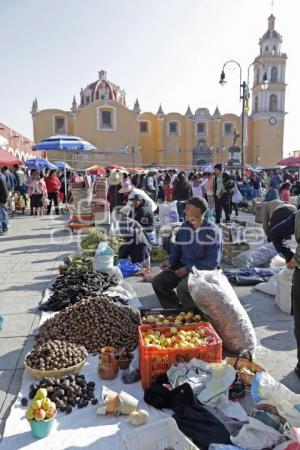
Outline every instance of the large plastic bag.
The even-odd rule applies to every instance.
[[[284,385],[274,379],[271,375],[266,372],[260,372],[256,374],[251,386],[251,395],[254,402],[256,403],[267,400],[270,402],[274,403],[280,415],[285,418],[290,425],[296,427],[300,427],[300,395],[291,391]]]
[[[174,201],[170,203],[163,203],[159,205],[159,218],[160,226],[167,225],[171,223],[175,223],[179,221],[179,217],[177,207],[177,203],[178,202]]]
[[[122,259],[118,261],[118,266],[121,271],[124,278],[130,277],[134,275],[141,270],[141,265],[137,263],[133,263],[126,259]]]
[[[254,289],[272,296],[275,296],[277,291],[277,275],[273,275],[267,282],[263,282],[258,284],[254,286]]]
[[[110,273],[114,266],[114,254],[112,248],[105,242],[101,242],[98,247],[95,254],[94,261],[94,270],[105,273]]]
[[[268,243],[256,249],[252,249],[241,253],[233,258],[233,267],[264,267],[269,265],[271,260],[277,253],[277,252],[272,243]]]
[[[273,268],[281,268],[286,267],[286,262],[284,258],[279,255],[275,255],[277,256],[273,257],[270,263],[270,267]]]
[[[291,309],[292,305],[291,296],[292,285],[293,271],[285,267],[277,276],[277,287],[275,299],[275,303],[280,309],[282,311],[288,314],[291,314]]]
[[[255,333],[247,312],[245,311],[232,287],[226,277],[220,270],[206,271],[201,271],[193,268],[189,276],[188,283],[190,293],[197,306],[210,318],[213,325],[223,342],[224,347],[233,352],[240,352],[246,349],[254,353],[257,343]]]
[[[232,443],[245,449],[250,450],[259,450],[267,448],[271,448],[285,440],[285,439],[281,433],[260,421],[250,417],[249,420],[249,424],[245,424],[242,428],[238,435],[234,437],[232,435],[230,438]]]

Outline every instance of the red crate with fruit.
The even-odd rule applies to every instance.
[[[142,385],[144,389],[148,388],[154,382],[158,375],[166,373],[172,364],[189,361],[194,358],[200,359],[210,363],[222,363],[222,341],[210,323],[205,322],[201,322],[197,325],[172,327],[153,327],[149,325],[141,325],[139,328],[139,346],[140,370]]]

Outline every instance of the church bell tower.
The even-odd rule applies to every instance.
[[[263,167],[271,167],[277,165],[277,163],[283,156],[283,144],[285,109],[285,94],[286,88],[285,75],[287,55],[281,52],[282,37],[275,29],[275,18],[272,13],[268,19],[268,29],[259,40],[260,54],[256,58],[254,62],[254,78],[252,90],[252,114],[251,118],[252,132],[251,146],[250,151],[252,164]],[[268,82],[267,86],[263,82],[263,76],[266,71]]]

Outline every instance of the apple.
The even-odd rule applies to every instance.
[[[182,321],[180,321],[176,319],[174,323],[175,326],[182,326],[183,325]]]
[[[151,334],[155,333],[153,329],[151,328],[147,330],[146,333],[148,335],[153,335]]]
[[[170,321],[168,322],[174,322],[175,318],[174,316],[167,316],[166,319]]]
[[[157,314],[157,319],[161,320],[162,322],[165,318],[165,316],[161,314],[159,314],[158,316]]]
[[[41,407],[46,411],[48,410],[51,405],[52,402],[51,401],[49,398],[44,398],[46,399],[43,399],[41,403]]]
[[[184,318],[186,314],[185,312],[180,312],[179,315],[180,316]]]
[[[154,336],[160,336],[160,330],[159,332],[158,330],[154,332]]]
[[[201,316],[199,315],[195,315],[194,318],[195,321],[201,321]]]
[[[32,405],[31,405],[34,410],[40,409],[42,405],[42,400],[36,399],[34,401],[33,399]]]
[[[39,421],[40,421],[44,420],[46,415],[46,411],[40,408],[40,409],[35,410],[34,415],[34,420]]]
[[[187,312],[185,316],[187,319],[187,317],[191,318],[194,317],[194,313],[190,311],[191,312]]]
[[[170,324],[169,320],[165,319],[164,321],[163,319],[163,324],[165,325],[169,325]]]
[[[34,411],[31,405],[27,410],[25,416],[26,414],[26,418],[29,420],[33,420],[34,416]]]
[[[177,334],[177,330],[178,331],[176,327],[171,327],[170,329],[170,333],[173,334]]]
[[[152,315],[150,315],[146,317],[146,322],[150,324],[155,322],[155,317]]]
[[[47,390],[44,388],[39,388],[34,398],[36,400],[41,400],[47,397]]]
[[[55,416],[56,410],[57,409],[49,408],[46,412],[45,418],[48,419],[49,419]]]
[[[165,333],[165,337],[168,338],[169,338],[173,335],[172,334],[170,331],[166,331]]]

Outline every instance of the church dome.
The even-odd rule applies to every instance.
[[[282,37],[275,29],[275,17],[272,13],[268,19],[268,29],[261,38],[260,37],[259,43],[261,50],[261,54],[270,54],[274,55],[276,54],[280,54],[280,46],[282,42]]]
[[[113,100],[119,102],[125,106],[126,106],[125,91],[121,90],[119,86],[107,80],[107,72],[103,70],[99,71],[99,79],[89,84],[88,84],[86,88],[81,90],[80,95],[80,106],[82,107],[94,102],[98,100]]]

